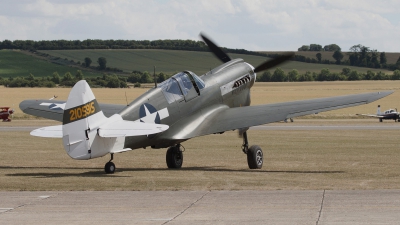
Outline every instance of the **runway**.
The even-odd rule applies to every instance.
[[[400,126],[396,126],[376,125],[262,125],[260,126],[255,126],[250,128],[250,129],[257,130],[400,130]]]
[[[315,224],[319,225],[328,224],[397,224],[400,219],[400,190],[366,190],[362,191],[346,190],[296,190],[279,190],[275,191],[138,191],[127,191],[97,192],[86,191],[80,192],[0,192],[0,224],[110,224],[208,224]]]

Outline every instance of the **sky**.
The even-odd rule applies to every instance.
[[[295,51],[303,45],[316,44],[325,45],[336,44],[341,47],[343,51],[348,51],[351,46],[360,44],[375,50],[389,52],[400,52],[400,1],[396,0],[240,0],[68,0],[1,0],[0,5],[0,40],[77,40],[94,39],[153,40],[166,39],[199,40],[199,33],[203,32],[216,42],[219,46],[257,51]]]

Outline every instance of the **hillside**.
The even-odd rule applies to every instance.
[[[163,72],[168,74],[172,74],[184,70],[190,70],[200,75],[221,64],[211,53],[205,52],[167,50],[135,49],[137,50],[58,50],[40,51],[40,52],[65,59],[83,62],[85,57],[89,57],[93,60],[92,65],[97,66],[97,59],[104,56],[107,60],[107,66],[122,69],[125,73],[130,73],[135,70],[153,72],[153,66],[156,66],[156,72]],[[52,76],[53,72],[58,72],[62,77],[67,71],[74,75],[77,69],[81,69],[86,77],[91,77],[102,76],[103,71],[87,70],[81,67],[73,67],[51,63],[47,58],[31,56],[24,51],[14,50],[0,50],[0,76],[4,78],[21,76],[26,77],[31,73],[36,77]],[[313,64],[292,61],[281,66],[286,73],[295,68],[301,73],[308,71],[313,72],[319,72],[324,68],[329,68],[331,72],[340,72],[344,66],[339,65]],[[228,54],[233,58],[242,58],[247,62],[255,66],[268,59],[264,57],[239,54]],[[372,70],[376,72],[381,70],[357,67],[349,67],[354,70],[364,73],[368,70]],[[392,71],[382,70],[388,74],[392,74]]]
[[[97,64],[96,62],[99,57],[105,57],[107,60],[107,66],[121,69],[125,72],[131,72],[135,70],[140,71],[147,71],[152,72],[155,65],[156,71],[171,74],[183,70],[190,70],[200,75],[221,64],[211,53],[207,52],[184,51],[170,50],[138,49],[130,50],[51,50],[39,51],[47,54],[69,60],[79,61],[83,62],[86,56],[92,59],[92,64]],[[301,74],[307,71],[314,72],[319,72],[324,68],[329,68],[331,72],[340,72],[344,66],[340,65],[312,64],[293,61],[280,66],[286,72],[296,68]],[[255,66],[268,59],[264,57],[258,56],[238,54],[229,54],[231,58],[242,58],[247,62]],[[392,71],[357,67],[350,67],[352,70],[356,70],[363,73],[370,70],[377,72],[382,71],[388,74],[392,74]]]
[[[67,66],[59,65],[28,55],[22,53],[18,50],[10,51],[12,50],[0,50],[0,76],[4,78],[21,76],[19,77],[25,77],[32,73],[36,77],[41,77],[52,76],[53,72],[58,72],[61,76],[68,72],[74,75],[79,68],[75,68]],[[84,71],[86,77],[93,76],[101,76],[101,73]]]

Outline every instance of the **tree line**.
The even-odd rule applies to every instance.
[[[152,41],[146,40],[108,40],[90,39],[81,41],[79,40],[43,40],[39,41],[27,40],[17,40],[13,41],[7,40],[0,42],[0,49],[13,49],[30,50],[34,51],[39,50],[63,50],[86,49],[168,49],[183,50],[204,51],[208,51],[208,49],[204,42],[200,41],[186,40],[156,40]]]
[[[105,74],[101,77],[84,78],[83,72],[81,70],[77,70],[74,76],[70,72],[66,72],[63,76],[60,76],[58,72],[54,72],[51,76],[37,78],[32,74],[30,74],[26,77],[11,77],[7,79],[0,77],[0,85],[4,85],[6,87],[46,87],[50,88],[58,86],[63,86],[70,87],[74,86],[76,82],[80,80],[85,79],[89,85],[89,86],[94,87],[124,88],[128,87],[127,82],[127,78],[122,76],[118,76],[114,74],[110,75]]]
[[[343,61],[344,53],[342,53],[341,49],[338,45],[334,44],[327,45],[322,48],[322,46],[318,44],[311,44],[309,45],[304,45],[297,50],[300,51],[312,51],[319,52],[316,55],[316,59],[308,57],[297,55],[295,56],[295,60],[303,62],[312,63],[334,64],[341,65],[346,65],[362,67],[375,68],[381,68],[391,70],[400,70],[400,56],[395,64],[387,64],[386,52],[378,52],[378,51],[362,45],[360,44],[350,47],[349,52],[345,53],[350,57]],[[331,61],[326,59],[322,61],[322,56],[321,51],[333,52],[332,56],[336,61]]]
[[[135,87],[139,87],[144,83],[154,83],[154,76],[147,72],[134,71],[128,76],[109,75],[105,74],[101,77],[84,78],[84,76],[81,70],[77,70],[73,76],[69,71],[62,76],[55,72],[50,76],[37,78],[32,74],[30,74],[26,77],[19,77],[13,78],[11,77],[7,79],[0,77],[0,85],[4,85],[6,87],[51,87],[61,86],[72,87],[78,81],[84,79],[88,82],[89,86],[93,88],[99,87],[118,88],[124,88],[128,87],[128,82],[133,83]],[[322,69],[320,72],[308,72],[301,74],[295,69],[286,73],[280,68],[275,69],[273,72],[267,71],[257,76],[257,82],[287,82],[322,81],[345,81],[368,80],[400,80],[400,70],[395,70],[392,76],[379,71],[378,73],[369,70],[365,73],[360,73],[357,71],[346,67],[340,72],[332,72],[327,68]],[[160,83],[172,76],[174,74],[169,75],[162,72],[156,74],[157,83]]]
[[[400,80],[400,70],[395,70],[392,76],[384,73],[380,71],[376,73],[369,70],[365,73],[359,73],[358,71],[347,68],[343,68],[341,72],[332,72],[327,68],[322,69],[319,73],[306,71],[308,72],[301,74],[295,69],[286,73],[280,68],[276,68],[274,72],[266,71],[260,75],[257,76],[257,82],[289,82],[296,81],[300,82],[307,81],[345,81],[368,80]]]
[[[332,52],[337,51],[341,51],[341,48],[336,44],[325,45],[322,49],[322,45],[316,44],[311,44],[309,45],[304,45],[299,48],[298,47],[298,51],[330,51]]]

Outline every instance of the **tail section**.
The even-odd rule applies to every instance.
[[[96,135],[96,129],[101,123],[106,121],[106,118],[100,108],[94,95],[86,81],[82,80],[75,84],[68,97],[65,107],[63,117],[63,127],[62,125],[63,141],[64,147],[70,157],[77,159],[88,159],[92,158],[91,144],[92,144]],[[104,152],[104,156],[108,152]]]
[[[70,93],[66,103],[63,115],[63,125],[47,127],[37,129],[31,132],[31,135],[45,137],[62,137],[64,147],[68,155],[73,158],[82,160],[104,156],[109,153],[114,153],[126,151],[132,149],[124,149],[125,140],[125,136],[134,136],[147,135],[161,132],[168,129],[168,125],[156,124],[152,124],[128,121],[123,120],[119,114],[115,114],[107,119],[103,113],[88,84],[83,79],[75,84]]]
[[[380,115],[381,114],[380,105],[378,105],[377,111],[377,115]]]

